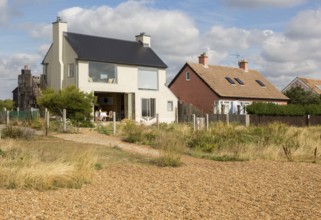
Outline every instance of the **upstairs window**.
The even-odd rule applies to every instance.
[[[240,85],[244,85],[243,81],[242,80],[238,78],[234,78]]]
[[[230,84],[234,85],[236,83],[229,77],[225,77],[225,78]]]
[[[190,81],[190,72],[186,72],[186,81]]]
[[[138,73],[138,89],[143,90],[158,90],[158,70],[153,68],[139,68]]]
[[[265,87],[265,84],[261,81],[260,80],[256,80],[256,81],[261,87]]]
[[[117,83],[117,76],[116,65],[114,64],[109,63],[93,62],[89,62],[89,76],[88,81],[91,82],[110,83]]]

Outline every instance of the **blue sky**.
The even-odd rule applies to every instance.
[[[40,64],[51,43],[51,23],[60,15],[68,24],[68,31],[130,40],[134,40],[134,36],[142,31],[152,36],[152,47],[168,65],[168,80],[170,80],[186,62],[197,62],[197,56],[204,51],[208,53],[210,64],[216,65],[237,66],[237,59],[248,59],[250,68],[259,71],[273,83],[280,90],[296,76],[315,78],[321,78],[321,55],[319,51],[321,46],[321,1],[317,0],[184,0],[180,1],[160,0],[139,0],[133,1],[103,0],[0,0],[0,69],[0,99],[12,98],[11,92],[17,85],[17,76],[26,63],[35,75],[41,74],[42,68]]]

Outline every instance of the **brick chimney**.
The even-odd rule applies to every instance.
[[[201,64],[205,66],[203,67],[208,67],[208,57],[204,51],[198,58],[199,58],[199,64]]]
[[[31,71],[28,67],[28,65],[24,65],[24,67],[25,68],[21,69],[21,73],[22,75],[27,74],[31,74]]]
[[[144,47],[151,47],[151,36],[149,35],[147,35],[143,32],[141,33],[140,34],[135,36],[136,37],[136,41],[141,43],[141,45],[142,43]]]
[[[239,68],[243,69],[245,72],[248,72],[248,61],[244,60],[240,60],[239,63]]]

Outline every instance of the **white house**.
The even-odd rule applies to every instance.
[[[133,119],[139,122],[146,122],[151,123],[156,121],[156,116],[158,113],[160,122],[171,122],[175,120],[175,110],[177,107],[177,97],[166,87],[166,70],[167,66],[157,55],[151,48],[151,37],[143,33],[135,37],[137,41],[128,41],[80,34],[67,32],[67,23],[63,21],[58,17],[56,22],[53,23],[53,42],[46,55],[42,63],[44,68],[43,77],[48,87],[59,90],[73,84],[82,91],[87,92],[92,92],[97,98],[99,106],[102,110],[107,112],[112,111],[116,112],[118,119]]]

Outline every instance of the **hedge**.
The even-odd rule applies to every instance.
[[[291,116],[312,115],[321,115],[321,105],[316,104],[304,105],[297,105],[293,104],[285,105],[278,105],[271,103],[254,103],[246,107],[248,114],[263,115],[287,115]]]

